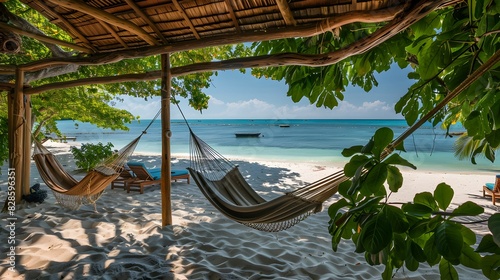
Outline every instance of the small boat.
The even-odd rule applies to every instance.
[[[286,124],[280,124],[279,127],[281,127],[286,128],[291,126],[287,124]]]
[[[238,137],[258,137],[262,134],[259,132],[238,132],[240,133],[235,133],[235,136]]]

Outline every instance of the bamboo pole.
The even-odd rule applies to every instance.
[[[171,225],[172,223],[171,194],[171,164],[170,141],[171,132],[170,127],[170,108],[171,86],[171,77],[169,53],[161,55],[161,109],[162,143],[161,187],[162,207],[162,226]]]
[[[31,143],[32,145],[31,138],[32,118],[31,113],[32,115],[31,104],[31,97],[28,95],[24,95],[25,107],[25,112],[24,119],[25,121],[23,135],[23,147],[24,153],[22,157],[23,170],[22,175],[23,176],[22,183],[22,194],[26,195],[30,193],[30,188],[31,158]]]

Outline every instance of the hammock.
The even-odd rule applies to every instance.
[[[162,111],[160,110],[141,134],[109,158],[105,160],[88,173],[79,181],[73,178],[62,166],[57,160],[55,156],[38,141],[34,141],[35,145],[33,158],[42,179],[48,187],[52,190],[55,197],[59,204],[64,207],[75,210],[86,204],[94,204],[109,184],[119,177],[129,156],[133,153],[140,139],[146,132]]]
[[[190,129],[191,139],[191,165],[188,169],[192,177],[206,198],[221,212],[227,217],[252,228],[263,231],[274,232],[284,230],[296,224],[309,216],[322,210],[322,203],[335,193],[339,184],[347,179],[342,172],[336,173],[296,190],[269,201],[259,196],[244,179],[237,166],[225,158],[198,137]]]
[[[267,201],[256,193],[245,180],[239,171],[237,166],[225,158],[193,133],[177,101],[176,103],[190,131],[190,148],[191,166],[189,170],[193,179],[201,191],[213,206],[230,219],[255,229],[265,231],[274,232],[287,229],[305,219],[310,215],[321,211],[322,203],[336,193],[340,184],[348,179],[341,170],[331,175],[274,199]],[[433,109],[392,142],[383,152],[381,156],[383,159],[387,156],[412,133],[431,118],[450,101],[497,63],[500,59],[500,50],[482,65],[456,88],[451,92]]]
[[[53,192],[56,199],[61,206],[74,210],[85,204],[95,204],[96,200],[100,197],[106,187],[119,176],[127,159],[133,152],[138,142],[142,135],[124,147],[118,152],[86,174],[79,182],[71,176],[62,166],[57,160],[55,156],[49,151],[38,141],[34,141],[35,145],[33,158],[41,177],[45,183]]]

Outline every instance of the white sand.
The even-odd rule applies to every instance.
[[[1,279],[249,279],[379,279],[384,266],[369,266],[361,254],[354,253],[354,247],[351,241],[344,241],[337,252],[332,252],[328,227],[327,208],[336,197],[325,203],[324,211],[314,215],[286,231],[275,233],[260,232],[236,223],[224,217],[209,203],[193,183],[178,182],[173,184],[172,196],[173,226],[161,227],[160,186],[148,187],[142,195],[137,192],[128,193],[121,189],[107,189],[97,204],[98,213],[94,213],[91,206],[72,211],[58,206],[51,192],[43,204],[22,204],[16,212],[16,272],[9,271],[5,252],[9,252],[7,221],[8,216],[3,212],[0,216],[2,221],[0,250],[4,258],[0,271]],[[339,167],[308,163],[304,164],[285,162],[248,162],[235,159],[246,178],[264,197],[270,198],[336,171]],[[481,187],[484,182],[494,180],[494,174],[489,173],[479,174],[408,171],[404,169],[405,184],[402,192],[394,195],[392,201],[409,202],[417,192],[432,191],[439,182],[448,182],[455,190],[454,205],[470,200],[486,207],[489,213],[497,211],[489,199],[482,198]],[[403,269],[397,272],[395,279],[439,279],[438,268],[422,265],[415,273]],[[56,152],[69,170],[75,169],[68,151],[68,144],[50,144],[51,151]],[[457,266],[461,279],[485,279],[481,272]],[[144,160],[149,167],[160,166],[160,156],[134,155],[133,160]],[[0,200],[4,201],[6,197],[6,168],[2,168]],[[188,160],[181,158],[173,161],[174,168],[179,169],[188,167]],[[32,183],[42,182],[33,164]],[[478,234],[484,234],[486,226],[474,226]]]

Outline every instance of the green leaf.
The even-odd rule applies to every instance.
[[[424,234],[428,233],[430,229],[430,221],[428,220],[421,220],[417,222],[413,224],[412,224],[408,232],[410,237],[414,239],[418,238]]]
[[[460,229],[456,224],[445,221],[435,229],[435,244],[439,253],[447,260],[450,261],[457,260],[462,252],[462,248],[464,243],[462,235]]]
[[[343,149],[342,154],[345,157],[350,157],[355,154],[358,153],[360,153],[363,147],[364,146],[358,145],[357,146],[353,146],[349,148]]]
[[[416,204],[424,205],[430,208],[435,211],[435,210],[439,209],[438,208],[437,204],[433,196],[430,192],[423,192],[421,193],[417,193],[414,197],[414,198],[413,202]]]
[[[439,269],[441,276],[441,280],[458,280],[459,278],[458,274],[456,270],[452,264],[448,261],[446,259],[442,259],[439,265]]]
[[[393,256],[392,258],[394,261],[401,262],[405,260],[407,253],[407,244],[405,238],[401,235],[403,234],[395,234],[394,236],[393,249]]]
[[[391,280],[393,276],[393,269],[394,269],[392,264],[390,261],[385,264],[385,268],[382,274],[382,279],[385,280]]]
[[[460,256],[460,263],[465,266],[470,268],[477,269],[481,269],[481,257],[478,253],[474,251],[474,249],[469,246],[464,245],[462,250],[462,254]]]
[[[448,45],[436,40],[434,43],[428,44],[423,45],[421,51],[417,55],[419,63],[419,67],[418,72],[423,80],[429,80],[435,77],[443,66],[444,60],[449,60],[451,56],[450,55],[450,50],[445,46]]]
[[[400,208],[393,206],[389,205],[385,205],[382,211],[382,213],[386,215],[387,220],[391,221],[391,224],[393,232],[398,233],[403,233],[407,231],[409,227],[409,224],[407,219],[403,212]]]
[[[476,247],[476,252],[483,253],[493,253],[497,255],[500,255],[500,246],[493,240],[493,236],[490,234],[486,234],[481,240],[477,248]]]
[[[379,252],[390,244],[392,240],[392,227],[390,221],[387,220],[384,215],[379,214],[371,219],[362,227],[361,232],[360,238],[364,248],[368,252],[374,254]]]
[[[377,130],[374,135],[373,138],[374,143],[373,147],[372,152],[377,158],[380,158],[380,155],[383,150],[390,144],[393,139],[394,135],[393,131],[390,128],[386,127],[382,127]]]
[[[404,142],[402,142],[396,146],[395,149],[397,151],[407,152],[406,151],[404,146]],[[416,169],[416,168],[417,167],[413,168]]]
[[[355,176],[356,172],[360,167],[364,167],[371,159],[364,155],[356,155],[351,158],[351,159],[344,167],[344,173],[347,177],[351,177]]]
[[[481,113],[478,111],[472,111],[467,118],[464,123],[464,126],[467,130],[468,135],[472,136],[478,134],[482,126],[481,121]]]
[[[490,230],[492,234],[494,242],[498,245],[500,246],[500,213],[494,213],[488,220],[488,227]]]
[[[393,154],[387,158],[382,162],[385,162],[386,164],[399,165],[400,165],[412,168],[413,169],[417,169],[417,167],[403,158],[398,154]]]
[[[415,271],[417,270],[419,266],[419,262],[413,257],[413,253],[412,255],[410,248],[409,250],[408,248],[405,260],[405,265],[407,269],[411,271]]]
[[[373,136],[366,145],[362,147],[361,152],[362,153],[366,154],[370,154],[371,153],[374,146],[374,141]]]
[[[426,217],[430,216],[433,212],[433,209],[425,205],[419,204],[415,204],[407,203],[402,206],[402,210],[406,213],[413,216]]]
[[[441,256],[438,251],[436,246],[435,245],[435,237],[433,234],[426,242],[424,246],[424,252],[427,258],[427,263],[431,266],[435,265],[439,263],[441,259]]]
[[[500,277],[500,271],[499,273],[500,265],[500,255],[487,255],[482,258],[481,263],[481,269],[484,275],[490,279],[499,279]]]
[[[434,192],[434,197],[440,209],[445,210],[447,209],[451,202],[454,195],[454,191],[453,190],[450,186],[444,183],[440,183],[436,188]]]
[[[416,261],[421,262],[425,262],[427,259],[425,254],[422,248],[416,243],[412,241],[410,241],[410,250],[413,257]]]
[[[379,196],[375,197],[370,197],[365,199],[357,205],[356,206],[351,208],[348,212],[350,213],[354,213],[358,211],[362,211],[375,205],[379,205],[378,204],[383,198],[382,196]]]
[[[500,129],[496,129],[498,130],[494,130],[490,133],[484,136],[486,140],[492,148],[498,148],[500,145]]]
[[[452,213],[456,215],[475,216],[479,215],[483,213],[484,213],[484,208],[483,208],[475,203],[470,201],[468,201],[460,205],[455,209],[454,209]]]
[[[352,183],[352,181],[348,180],[341,183],[340,184],[338,190],[339,194],[347,198],[350,198],[350,194],[349,196],[348,192],[351,187]]]
[[[379,163],[370,169],[367,174],[362,187],[364,190],[368,190],[371,193],[376,193],[380,190],[379,189],[383,187],[383,185],[387,178],[388,173],[387,166],[385,163]]]
[[[393,166],[388,165],[387,168],[388,173],[387,174],[387,182],[389,186],[389,189],[393,192],[397,192],[401,187],[403,183],[403,177],[399,169]]]
[[[347,199],[343,198],[331,204],[328,209],[328,213],[330,218],[333,219],[337,214],[340,209],[348,205]]]
[[[477,238],[476,234],[468,227],[463,225],[460,225],[462,235],[464,239],[465,244],[469,245],[473,245],[476,244]]]

